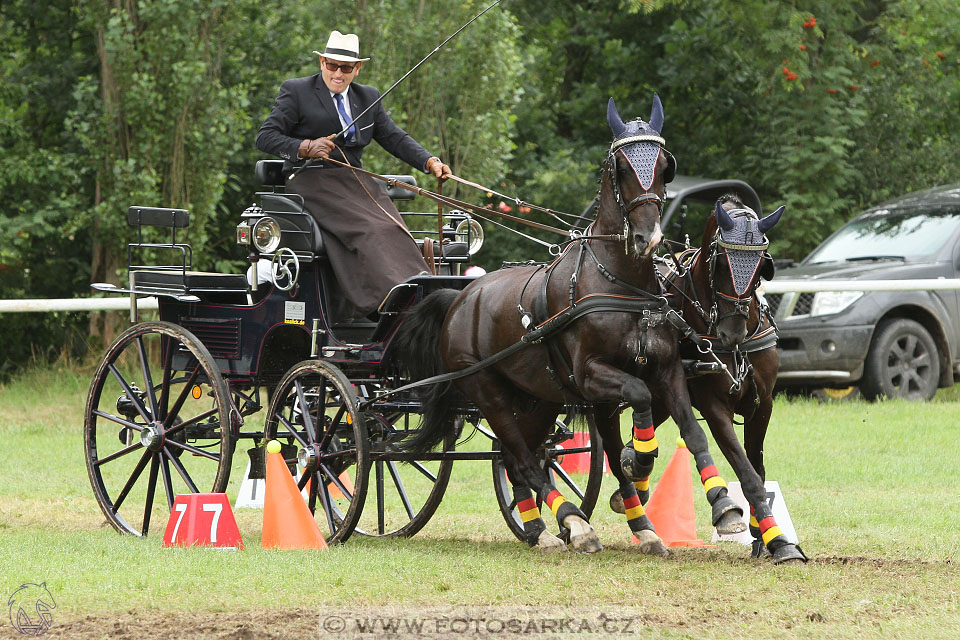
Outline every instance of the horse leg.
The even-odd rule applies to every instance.
[[[661,385],[667,392],[662,395],[667,408],[680,430],[681,435],[689,451],[693,454],[705,493],[712,510],[712,522],[719,534],[734,534],[747,530],[742,519],[743,511],[728,495],[727,486],[714,463],[709,450],[707,437],[694,416],[688,389],[681,364],[677,362],[662,373]]]
[[[620,453],[621,468],[625,476],[633,481],[634,491],[638,496],[641,504],[646,504],[649,498],[649,477],[652,472],[658,453],[658,446],[652,414],[649,408],[641,412],[634,409],[633,413],[632,442],[622,449]],[[622,496],[626,502],[626,495],[621,491]]]
[[[652,523],[646,515],[643,506],[643,502],[638,494],[637,482],[633,481],[622,467],[611,465],[611,470],[618,481],[620,488],[618,492],[628,524],[633,534],[640,542],[639,548],[642,553],[664,557],[669,556],[669,551],[656,534]],[[598,432],[601,436],[608,459],[613,459],[622,452],[626,452],[629,448],[624,448],[620,435],[618,406],[614,404],[597,406],[594,410],[594,417]],[[649,486],[646,481],[643,486]]]
[[[515,502],[523,524],[528,546],[537,548],[544,553],[562,552],[567,551],[565,543],[558,537],[547,531],[533,492],[523,481],[516,468],[515,460],[509,451],[503,451],[503,460],[509,477],[518,479],[512,481]],[[522,423],[531,425],[535,429],[526,432],[525,442],[529,449],[534,450],[545,440],[551,426],[555,421],[559,412],[550,404],[539,402],[532,411],[522,413],[517,417]]]
[[[535,453],[535,447],[528,446],[528,440],[534,440],[537,427],[522,429],[514,410],[517,392],[492,371],[482,371],[468,378],[470,394],[500,441],[503,450],[511,453],[512,461],[507,469],[514,481],[528,487],[537,487],[541,498],[555,515],[560,526],[571,530],[571,542],[575,550],[587,553],[599,552],[602,548],[593,529],[580,509],[566,500],[553,484],[546,472],[541,468]],[[537,446],[543,441],[543,431]]]
[[[641,504],[645,505],[649,499],[649,476],[652,472],[653,462],[649,460],[644,460],[644,457],[648,457],[650,452],[645,456],[636,453],[637,449],[633,447],[633,442],[620,452],[621,465],[628,477],[633,475],[633,469],[639,469],[641,473],[645,464],[649,463],[650,469],[646,471],[645,476],[639,478],[631,477],[640,499]],[[623,497],[619,488],[614,491],[609,500],[610,509],[617,513],[624,514]],[[652,414],[653,418],[652,423],[655,428],[664,422],[668,416],[661,403],[654,402],[654,406]],[[657,457],[657,452],[653,451],[653,457]],[[627,472],[626,468],[630,468],[630,473]],[[617,433],[619,443],[619,429]],[[630,466],[624,468],[625,463]],[[657,443],[654,437],[653,444]]]
[[[517,508],[523,523],[526,540],[530,548],[537,548],[544,553],[563,552],[567,550],[565,543],[558,537],[548,531],[542,517],[533,491],[520,480],[513,480],[513,493]],[[509,478],[521,478],[516,469],[516,465],[511,454],[505,451],[502,456]]]

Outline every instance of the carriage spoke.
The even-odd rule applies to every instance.
[[[149,402],[151,414],[159,419],[158,405],[151,374],[149,362],[145,347],[143,341],[143,335],[136,337],[136,345],[140,360],[144,383],[144,392],[147,396]]]
[[[95,466],[99,466],[123,456],[143,446],[140,441],[138,441],[122,449],[96,461]]]
[[[277,414],[278,422],[283,425],[302,447],[305,447],[309,444],[287,419],[281,415]],[[276,437],[280,437],[278,433]]]
[[[153,505],[154,496],[156,488],[159,465],[159,460],[155,455],[152,460],[146,495],[144,514],[142,523],[141,534],[145,536],[148,532]]]
[[[341,420],[347,407],[343,404],[341,404],[337,412],[331,420],[329,425],[319,443],[320,448],[324,449],[329,446],[335,432],[337,426],[341,424]]]
[[[352,492],[348,490],[337,475],[333,473],[331,469],[322,463],[318,466],[330,479],[333,483],[345,497],[349,501],[353,502],[353,496]]]
[[[193,370],[191,374],[181,390],[179,395],[169,413],[164,417],[163,424],[165,428],[169,428],[171,421],[178,415],[198,376],[200,367],[199,364]]]
[[[162,477],[168,504],[168,509],[172,511],[175,497],[169,465],[166,459],[161,456],[160,458]]]
[[[212,453],[178,441],[176,440],[168,440],[166,444],[176,446],[195,455],[201,456],[217,462],[220,460],[220,455]]]
[[[399,496],[408,515],[411,520],[414,518],[415,514],[411,505],[401,478],[396,468],[396,463],[392,461],[387,461],[387,467],[393,480]]]
[[[115,501],[112,507],[114,514],[118,513],[120,507],[141,474],[151,453],[149,450],[145,450],[143,455]]]
[[[310,442],[317,442],[317,437],[313,418],[310,414],[309,407],[304,393],[303,386],[299,380],[294,382],[301,413],[308,438]]]
[[[325,517],[326,517],[331,535],[336,531],[332,509],[332,501],[326,488],[326,484],[318,470],[318,485],[317,489],[321,502]],[[320,468],[325,469],[324,473],[328,474],[328,477],[335,478],[322,464]],[[350,498],[352,502],[352,495]]]
[[[385,528],[384,481],[383,465],[383,461],[376,461],[376,484],[378,516],[378,534],[383,535]]]
[[[138,432],[142,430],[142,426],[109,413],[96,409],[91,412],[94,415],[99,416],[128,428],[134,429]]]
[[[179,459],[172,455],[168,448],[164,447],[163,452],[170,465],[171,463],[192,493],[200,493],[200,491]]]
[[[311,513],[315,513],[316,504],[316,500],[318,492],[318,487],[320,478],[320,474],[316,471],[312,474],[313,476],[310,488],[308,495],[308,507]],[[304,474],[304,477],[310,477],[309,474]]]
[[[113,364],[109,364],[108,368],[122,387],[126,395],[137,410],[145,422],[151,422],[151,418],[148,413],[139,396],[135,393],[130,385]]]
[[[165,432],[167,436],[174,434],[197,422],[217,413],[218,413],[218,407],[214,407],[209,410],[201,413],[193,417],[179,423]]]
[[[171,366],[173,349],[172,345],[166,348],[169,341],[168,336],[162,335],[160,342],[160,348],[163,355],[163,362],[162,366],[163,374],[163,379],[158,407],[158,419],[165,423],[168,415],[169,394],[171,385],[171,379],[173,371]]]

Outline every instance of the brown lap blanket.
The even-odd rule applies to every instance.
[[[296,179],[287,182],[287,191],[302,195],[307,208],[319,224],[329,259],[343,293],[357,310],[356,315],[365,315],[375,309],[393,286],[427,269],[426,263],[396,208],[376,180],[343,167],[323,167],[302,172]]]

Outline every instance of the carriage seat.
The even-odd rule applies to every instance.
[[[244,274],[234,274],[196,271],[176,269],[165,269],[161,270],[141,269],[132,272],[135,287],[139,289],[148,289],[165,292],[176,293],[184,292],[197,293],[247,293],[247,280]]]

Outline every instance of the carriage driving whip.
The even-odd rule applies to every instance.
[[[492,8],[500,3],[502,0],[497,0],[490,5],[463,25],[439,44],[420,61],[409,70],[356,117],[352,119],[354,121],[338,133],[326,137],[331,140],[344,134],[368,112],[383,100],[386,96],[409,76],[457,35]],[[293,179],[304,169],[312,165],[315,159],[308,159],[306,162],[289,175],[289,179]]]

